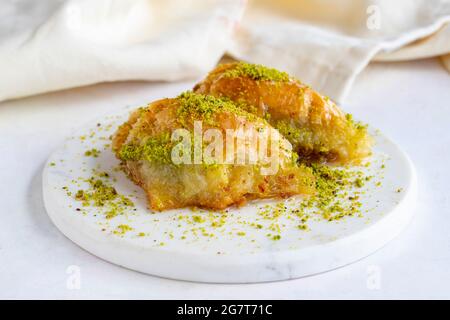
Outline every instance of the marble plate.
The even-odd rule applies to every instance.
[[[192,281],[224,283],[249,283],[290,279],[327,271],[351,263],[372,253],[394,238],[408,223],[412,215],[416,196],[416,179],[413,167],[407,156],[395,144],[378,132],[372,131],[376,141],[374,154],[366,165],[356,169],[375,177],[366,183],[360,196],[362,215],[348,216],[336,221],[328,221],[319,215],[309,220],[307,231],[299,228],[299,219],[293,212],[302,201],[301,197],[282,200],[252,202],[240,208],[232,208],[223,213],[194,209],[173,210],[160,213],[148,211],[144,193],[124,176],[117,168],[118,162],[110,150],[109,137],[128,116],[129,108],[118,114],[105,117],[84,126],[50,156],[43,172],[43,185],[44,201],[49,217],[61,232],[82,248],[103,259],[124,267],[157,276]],[[107,182],[114,186],[118,193],[130,197],[135,207],[127,207],[114,217],[107,219],[108,207],[84,206],[73,197],[77,190],[86,187],[85,179],[99,172],[108,172]],[[99,152],[86,157],[85,152],[95,147]]]

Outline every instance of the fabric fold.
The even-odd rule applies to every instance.
[[[264,0],[97,0],[56,0],[50,1],[18,0],[3,0],[0,5],[0,101],[24,96],[108,81],[141,80],[171,81],[202,76],[215,65],[225,53],[237,59],[263,64],[284,70],[337,101],[343,101],[360,72],[372,61],[397,61],[442,56],[443,65],[450,71],[450,0]]]
[[[2,73],[0,80],[0,100],[108,81],[129,80],[159,80],[172,81],[197,76],[212,68],[230,45],[233,28],[240,19],[244,8],[244,2],[233,0],[210,1],[206,0],[187,1],[107,0],[72,0],[65,3],[43,23],[31,31],[26,30],[4,40],[0,45],[0,69]]]
[[[234,44],[230,51],[231,55],[238,59],[269,65],[288,71],[306,83],[337,101],[344,100],[357,76],[371,60],[390,60],[414,58],[423,55],[434,56],[449,52],[450,35],[443,31],[450,20],[450,2],[437,0],[427,1],[398,1],[370,0],[350,1],[346,0],[334,1],[281,0],[276,2],[265,0],[250,1],[236,36]],[[429,35],[430,45],[401,50],[401,48]],[[439,34],[440,39],[432,40],[434,34]]]

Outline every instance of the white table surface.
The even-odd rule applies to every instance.
[[[167,84],[138,82],[103,84],[0,103],[0,298],[69,298],[216,299],[392,298],[450,298],[450,77],[437,60],[424,60],[416,62],[372,64],[361,74],[343,108],[381,130],[395,141],[408,153],[416,167],[419,181],[419,196],[413,221],[404,232],[385,247],[372,255],[353,264],[330,272],[295,280],[262,284],[236,285],[201,284],[163,279],[124,269],[99,259],[78,247],[60,233],[49,220],[42,202],[41,174],[46,158],[72,131],[85,122],[128,105],[140,105],[171,92],[190,88],[193,82]],[[78,266],[81,287],[77,289],[67,285],[72,276],[70,266]]]

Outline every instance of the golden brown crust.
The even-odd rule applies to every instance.
[[[210,166],[203,164],[184,164],[176,166],[169,163],[156,163],[145,159],[124,160],[121,154],[122,148],[128,144],[142,144],[151,137],[156,137],[164,132],[170,132],[181,127],[192,129],[192,120],[188,117],[183,120],[177,112],[179,105],[178,99],[163,99],[152,103],[146,108],[133,112],[127,122],[120,126],[113,138],[113,149],[117,157],[122,160],[123,169],[131,179],[145,190],[149,201],[149,206],[155,210],[163,210],[194,206],[216,209],[223,209],[232,205],[243,205],[247,200],[264,198],[285,197],[298,194],[310,194],[314,192],[314,177],[309,169],[292,164],[291,153],[281,153],[280,168],[276,174],[268,176],[261,175],[260,165],[254,164],[237,165],[231,164],[221,164]],[[271,126],[259,119],[223,110],[214,113],[212,118],[204,125],[204,129],[212,127],[225,132],[226,129],[236,129],[243,125],[255,122],[267,129]]]
[[[370,154],[371,140],[364,128],[354,123],[329,99],[321,95],[292,77],[282,81],[256,80],[244,74],[230,72],[239,67],[239,63],[230,63],[219,66],[208,74],[207,78],[193,88],[195,92],[229,98],[236,102],[241,102],[245,105],[252,106],[248,111],[264,117],[290,141],[301,157],[319,157],[323,156],[328,160],[343,163],[357,162]]]
[[[121,125],[115,133],[112,140],[112,148],[114,152],[118,152],[127,139],[130,131],[131,129],[138,119],[139,115],[139,110],[136,110],[130,114],[128,121]]]

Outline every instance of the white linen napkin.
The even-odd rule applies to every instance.
[[[230,44],[233,28],[240,19],[244,8],[244,2],[239,0],[74,0],[67,1],[1,0],[0,8],[0,100],[108,81],[129,80],[162,80],[171,81],[200,75],[213,68]]]
[[[450,69],[450,0],[256,0],[247,2],[240,0],[51,0],[44,1],[25,0],[1,0],[0,6],[0,100],[108,81],[131,80],[161,80],[170,81],[201,76],[214,66],[224,53],[228,53],[235,58],[276,67],[285,70],[336,100],[343,100],[359,72],[372,60],[387,61],[442,56],[444,64]]]
[[[372,59],[379,57],[385,60],[405,59],[436,55],[450,52],[450,32],[440,32],[441,39],[429,44],[425,41],[413,49],[414,45],[405,50],[395,51],[405,46],[435,33],[450,22],[450,0],[280,0],[276,1],[264,0],[255,0],[250,2],[236,36],[236,41],[230,51],[237,58],[274,66],[288,71],[316,89],[339,101],[344,99],[357,75]]]

